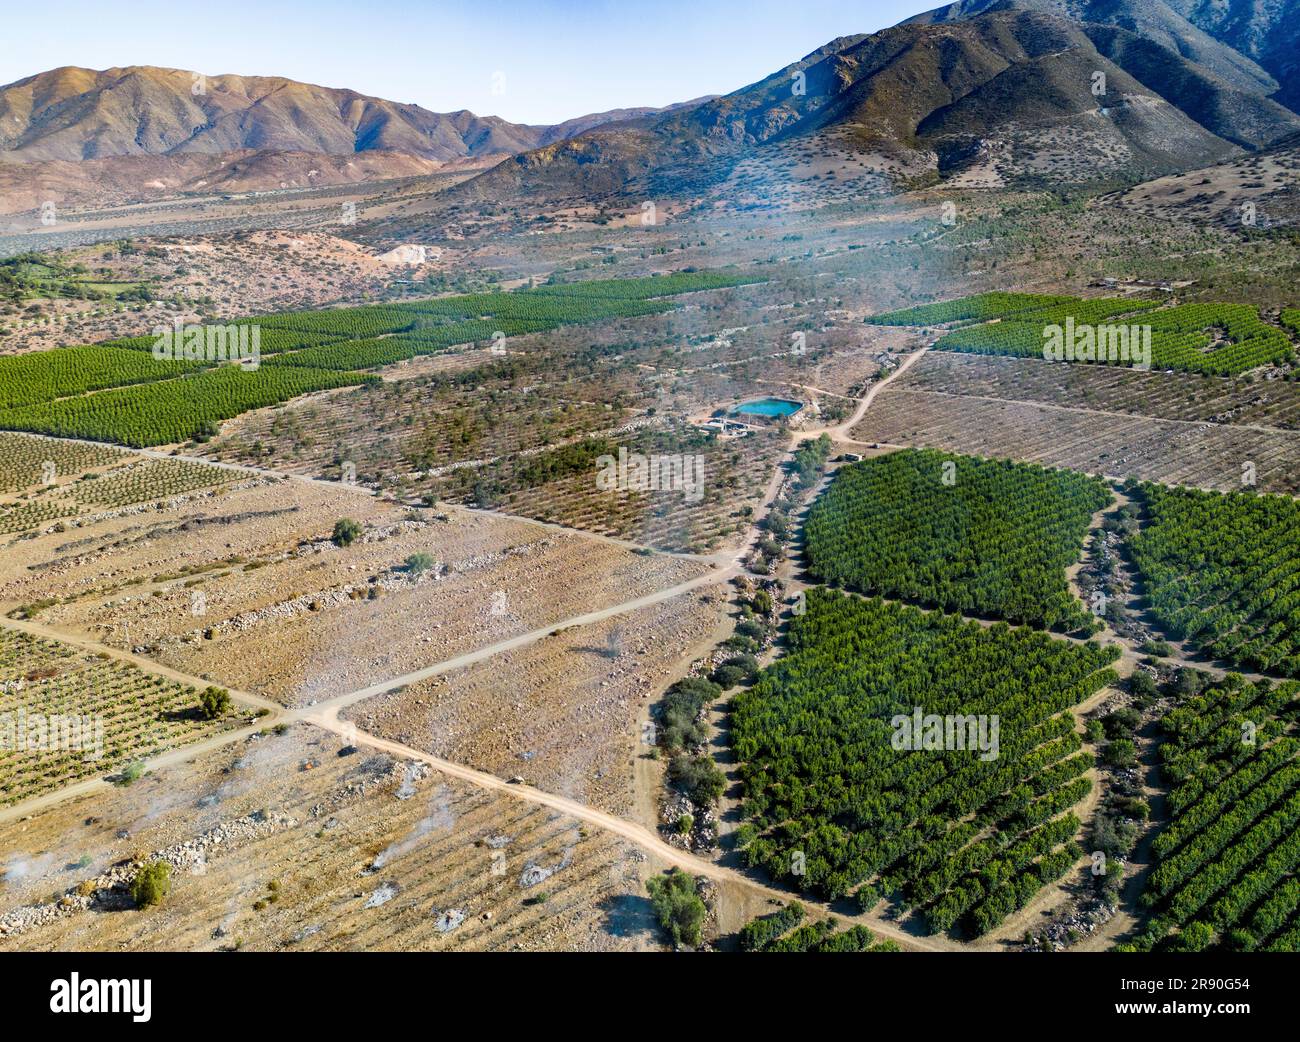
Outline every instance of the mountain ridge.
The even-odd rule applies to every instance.
[[[516,124],[495,116],[480,116],[465,109],[440,114],[413,104],[388,101],[345,88],[331,88],[285,78],[227,74],[210,76],[155,66],[125,66],[99,70],[65,65],[0,86],[0,162],[75,161],[133,155],[219,154],[243,149],[347,155],[371,151],[397,152],[441,162],[526,151],[614,122],[697,104],[701,99],[663,108],[622,109],[582,115],[555,125]]]
[[[939,24],[965,20],[995,11],[1026,10],[1063,15],[1078,21],[1125,29],[1180,53],[1238,90],[1262,93],[1294,111],[1300,111],[1300,58],[1296,58],[1296,41],[1300,33],[1300,8],[1283,0],[960,0],[907,19],[903,24]]]
[[[1260,148],[1300,130],[1300,116],[1263,96],[1277,84],[1261,69],[1246,77],[1259,91],[1237,86],[1253,64],[1243,58],[1231,68],[1232,82],[1152,39],[1118,26],[1093,25],[1000,0],[998,10],[955,20],[916,18],[874,34],[842,37],[747,87],[687,110],[598,129],[553,146],[519,154],[447,192],[449,202],[465,197],[496,200],[539,192],[552,195],[697,195],[719,179],[709,172],[721,160],[790,135],[845,129],[865,148],[933,155],[933,170],[942,177],[997,156],[1004,176],[1020,168],[1030,177],[1082,181],[1150,176],[1225,159],[1239,148]],[[1094,97],[1091,84],[1096,71],[1106,72],[1110,99]]]

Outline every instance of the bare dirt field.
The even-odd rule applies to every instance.
[[[328,537],[337,518],[350,515],[364,524],[396,521],[402,514],[395,506],[345,488],[258,478],[241,472],[216,472],[242,479],[231,485],[115,507],[45,525],[40,533],[11,541],[0,563],[0,607],[52,598],[97,601],[128,587],[140,587],[136,594],[149,597],[157,584],[179,583],[224,563],[232,567],[265,561],[296,551],[300,544]]]
[[[1013,402],[890,388],[879,397],[863,422],[854,428],[853,437],[861,441],[934,448],[977,455],[1015,459],[1121,478],[1129,477],[1229,491],[1243,488],[1244,465],[1253,462],[1259,490],[1294,494],[1300,490],[1300,433],[1200,423],[1170,421],[1088,411],[1034,403]]]
[[[1,825],[0,948],[29,950],[455,950],[623,950],[657,944],[640,877],[646,857],[622,841],[549,811],[446,780],[418,764],[363,752],[340,756],[340,739],[304,724],[281,735],[269,734],[116,789],[51,808],[35,818]],[[138,911],[112,881],[131,875],[133,863],[159,859],[172,863],[172,895],[163,907]],[[63,909],[50,902],[68,893]]]
[[[707,572],[703,565],[666,556],[637,554],[620,546],[514,520],[452,509],[414,511],[371,498],[357,489],[280,480],[217,498],[187,502],[177,511],[149,512],[24,542],[0,581],[4,603],[25,603],[62,595],[65,602],[39,611],[45,625],[144,653],[171,667],[295,705],[363,687],[578,615],[668,588]],[[358,542],[340,548],[329,537],[340,517],[354,517],[366,530]],[[421,570],[407,565],[413,555],[424,555]]]
[[[570,628],[528,647],[503,653],[483,663],[367,700],[343,714],[361,729],[503,777],[519,776],[536,786],[627,817],[633,811],[633,760],[651,750],[637,729],[645,706],[712,642],[718,617],[726,610],[726,588],[714,588],[683,596],[590,626]]]

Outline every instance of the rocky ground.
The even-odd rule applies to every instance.
[[[449,673],[358,704],[343,715],[361,729],[503,777],[520,776],[530,784],[626,816],[633,810],[633,759],[650,751],[636,725],[648,702],[656,698],[710,636],[726,603],[722,588],[685,595],[593,626],[575,627],[527,647],[503,653],[468,669]]]
[[[302,724],[143,779],[131,786],[64,804],[34,818],[0,826],[0,949],[267,950],[627,949],[654,943],[639,877],[644,855],[552,813],[445,781],[424,766],[345,749],[336,737]],[[140,863],[158,860],[172,864],[172,892],[161,906],[133,909],[123,887]]]

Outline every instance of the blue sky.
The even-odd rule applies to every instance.
[[[97,68],[141,64],[180,68],[209,74],[278,75],[421,105],[439,112],[463,108],[520,122],[549,123],[593,111],[643,104],[661,105],[709,93],[725,93],[761,78],[839,35],[875,31],[938,4],[919,0],[659,0],[448,0],[418,3],[413,0],[278,0],[226,0],[218,5],[154,0],[49,0],[39,3],[7,1],[0,38],[0,84],[65,64]]]

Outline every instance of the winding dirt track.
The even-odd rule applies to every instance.
[[[648,828],[576,801],[522,784],[512,784],[496,776],[361,731],[338,718],[340,711],[364,700],[440,674],[456,670],[540,640],[564,628],[590,625],[728,580],[744,571],[743,560],[760,536],[756,528],[740,549],[693,559],[713,565],[709,572],[677,585],[611,607],[573,617],[478,650],[308,706],[289,710],[251,693],[231,690],[234,702],[269,711],[255,724],[172,750],[146,761],[146,769],[154,770],[185,762],[205,753],[241,740],[278,722],[301,721],[340,735],[350,742],[426,763],[441,773],[488,791],[547,807],[619,836],[667,864],[710,879],[743,887],[784,903],[798,897],[807,905],[829,911],[823,904],[759,882],[736,870],[673,847]],[[134,654],[30,621],[0,620],[0,624],[111,656],[148,671],[188,684],[204,687],[209,682],[180,673]],[[23,817],[67,799],[99,790],[110,784],[105,779],[89,779],[0,810],[0,824]],[[958,951],[962,946],[942,938],[919,938],[873,916],[844,916],[911,950]],[[873,386],[847,422],[825,432],[842,441],[883,387],[909,369],[929,348],[912,353],[893,373]],[[230,470],[339,488],[339,483],[242,466],[198,459],[194,460]],[[784,467],[778,467],[764,492],[755,520],[767,514],[785,479]],[[636,544],[564,528],[569,533],[630,548]],[[820,435],[822,431],[795,432],[790,449]],[[170,460],[178,457],[142,449],[140,455]],[[470,511],[500,517],[495,511]],[[512,518],[535,525],[532,519]]]
[[[347,741],[425,763],[441,773],[487,791],[542,806],[615,834],[665,863],[697,875],[744,888],[784,903],[797,898],[810,908],[831,911],[815,900],[764,884],[743,873],[672,846],[648,828],[568,798],[522,784],[512,784],[492,774],[434,756],[426,752],[361,731],[338,717],[342,710],[374,696],[520,648],[568,627],[587,626],[728,580],[745,571],[743,561],[759,537],[756,527],[738,550],[724,550],[708,556],[672,554],[712,565],[711,571],[677,585],[616,605],[574,617],[391,679],[292,710],[248,692],[231,690],[232,700],[244,706],[269,711],[254,724],[165,752],[145,762],[148,770],[170,767],[244,739],[278,722],[305,722],[344,737]],[[0,619],[0,625],[115,657],[141,669],[188,685],[205,686],[210,682],[187,675],[131,653],[34,622]],[[851,418],[832,429],[794,432],[790,449],[825,433],[839,443],[859,444],[849,436],[881,390],[912,367],[930,349],[927,345],[908,356],[889,376],[871,386]],[[875,916],[833,914],[864,926],[912,951],[967,951],[972,947],[938,937],[917,937]],[[0,810],[0,824],[29,815],[67,799],[95,792],[110,784],[102,779],[89,779]],[[163,459],[185,458],[229,470],[338,488],[339,482],[140,449],[139,455]],[[645,549],[634,543],[486,510],[452,506],[448,509],[509,519],[631,549]],[[768,513],[786,477],[783,465],[774,472],[755,515],[756,522]],[[1124,674],[1134,668],[1142,656],[1122,641]],[[1202,669],[1216,668],[1175,655],[1167,661]],[[359,494],[374,495],[370,490],[357,486],[352,486]]]
[[[911,354],[890,374],[870,387],[852,416],[837,427],[824,431],[834,440],[853,440],[849,433],[860,422],[880,391],[906,372],[930,350],[930,345],[926,345]],[[821,432],[811,432],[808,437],[817,437]]]
[[[350,741],[404,758],[422,761],[441,773],[489,791],[547,807],[620,836],[665,863],[697,875],[742,886],[784,903],[797,899],[806,904],[817,904],[799,895],[763,884],[742,873],[674,847],[647,828],[579,802],[520,783],[512,784],[494,775],[436,757],[423,751],[360,731],[337,719],[338,707],[304,717],[304,721],[345,737]],[[894,940],[904,947],[929,951],[959,950],[961,946],[940,938],[917,937],[871,917],[847,917],[868,926],[874,933]]]

